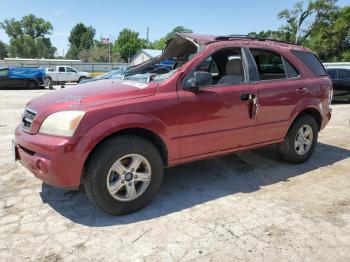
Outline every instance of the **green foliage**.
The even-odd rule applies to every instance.
[[[350,6],[346,6],[341,9],[337,12],[334,12],[329,20],[329,22],[320,24],[318,28],[311,33],[309,41],[305,45],[316,52],[322,60],[335,61],[350,61]]]
[[[3,58],[8,57],[8,53],[7,48],[8,48],[6,44],[2,41],[0,39],[0,59],[5,59]]]
[[[248,33],[249,36],[252,36],[260,38],[271,39],[283,40],[284,41],[292,42],[292,35],[290,32],[280,31],[275,31],[270,30],[266,31],[260,31],[259,33],[253,32]]]
[[[79,59],[86,62],[108,62],[109,58],[109,54],[108,45],[97,45],[97,44],[88,50],[84,50],[79,53]],[[113,51],[111,47],[111,62],[117,62],[121,61],[121,59],[118,53],[114,52]]]
[[[292,10],[284,9],[277,16],[287,22],[277,31],[262,31],[258,33],[254,32],[249,33],[249,35],[265,38],[272,38],[300,44],[313,50],[324,61],[350,61],[350,6],[346,6],[342,8],[336,6],[336,0],[311,0],[305,5],[303,1],[296,3]]]
[[[171,38],[175,36],[176,33],[193,33],[193,31],[182,26],[177,26],[164,37],[159,39],[160,40],[155,41],[149,45],[149,48],[156,49],[160,49],[160,50],[164,49],[165,46],[167,41]]]
[[[68,39],[70,44],[70,47],[66,55],[67,58],[74,59],[78,59],[79,57],[79,53],[82,51],[86,51],[93,47],[96,30],[90,26],[88,27],[83,24],[84,23],[78,23],[71,31],[70,35]]]
[[[119,34],[118,38],[115,42],[113,49],[115,52],[119,53],[121,58],[125,61],[127,61],[137,52],[141,49],[146,47],[146,42],[144,39],[140,39],[139,37],[139,33],[136,32],[126,28],[124,28]]]
[[[287,23],[281,28],[281,31],[287,33],[291,34],[293,42],[300,44],[304,43],[312,32],[318,28],[320,24],[327,22],[330,18],[333,12],[334,12],[338,9],[335,4],[337,0],[310,0],[305,7],[304,1],[297,2],[291,10],[285,9],[278,13],[278,18],[286,20]]]
[[[51,42],[47,35],[50,35],[53,29],[51,23],[35,16],[31,14],[26,16],[25,16],[20,20],[10,19],[6,19],[0,23],[0,28],[4,29],[5,33],[10,37],[10,43],[7,49],[8,49],[9,55],[14,57],[31,58],[53,58],[56,51],[56,48],[52,46]]]

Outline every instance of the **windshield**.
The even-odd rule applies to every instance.
[[[123,75],[122,79],[132,79],[133,81],[148,82],[161,82],[167,80],[177,72],[177,70],[183,66],[195,56],[203,48],[193,40],[188,38],[181,35],[177,35],[170,40],[167,44],[162,54],[130,69],[122,74]]]

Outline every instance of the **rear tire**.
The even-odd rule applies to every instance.
[[[46,77],[44,80],[44,86],[46,86],[50,88],[51,86],[52,88],[52,79],[50,77]]]
[[[163,164],[161,156],[155,146],[149,141],[139,137],[130,135],[120,135],[122,136],[112,137],[101,143],[93,153],[89,159],[86,166],[84,180],[84,188],[89,199],[99,208],[108,213],[115,215],[124,215],[141,209],[150,203],[160,189],[163,176]],[[133,156],[140,156],[142,161],[136,169],[132,168],[134,161]],[[145,179],[141,180],[144,174],[149,174]],[[132,192],[129,196],[129,188],[133,188]]]
[[[290,163],[297,164],[302,163],[307,161],[313,153],[317,143],[318,135],[318,125],[316,121],[312,116],[306,114],[297,118],[290,128],[285,138],[283,143],[277,145],[278,149],[281,158],[286,161]]]
[[[78,83],[82,83],[80,82],[87,79],[87,77],[86,77],[80,77]]]

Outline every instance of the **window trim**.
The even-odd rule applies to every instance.
[[[287,81],[294,80],[292,81],[299,80],[301,77],[300,73],[299,71],[295,65],[289,61],[289,60],[279,53],[273,50],[272,50],[265,48],[258,48],[252,47],[254,48],[249,47],[247,48],[253,58],[253,61],[256,72],[258,79],[259,80],[254,81],[254,83],[265,82],[263,83],[270,82],[274,82]],[[285,68],[284,59],[291,64],[298,73],[298,76],[294,77],[288,78],[288,74],[286,70],[285,71],[287,78],[274,79],[270,79],[260,80],[259,75],[258,69],[253,55],[251,52],[252,48],[254,50],[264,51],[278,55],[281,57],[284,68]]]
[[[236,86],[244,84],[250,83],[248,80],[248,75],[246,71],[247,69],[248,63],[244,54],[245,53],[244,46],[227,46],[225,47],[217,48],[205,56],[205,58],[200,60],[199,62],[195,64],[192,70],[181,79],[181,89],[186,91],[187,90],[183,88],[186,77],[193,73],[194,70],[206,59],[210,56],[219,51],[229,49],[234,49],[238,50],[241,54],[242,65],[244,76],[244,82],[238,83],[231,85],[222,84],[220,85],[212,85],[204,87],[201,87],[200,90],[211,88],[218,88]],[[213,61],[216,58],[212,57]],[[221,69],[218,66],[219,70]]]

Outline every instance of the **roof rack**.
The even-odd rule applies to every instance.
[[[217,41],[229,40],[240,39],[245,39],[261,41],[270,41],[282,43],[293,45],[299,45],[297,44],[291,43],[287,41],[280,40],[272,38],[264,38],[253,36],[248,35],[244,35],[230,34],[231,35],[223,36],[219,36],[214,39]]]

